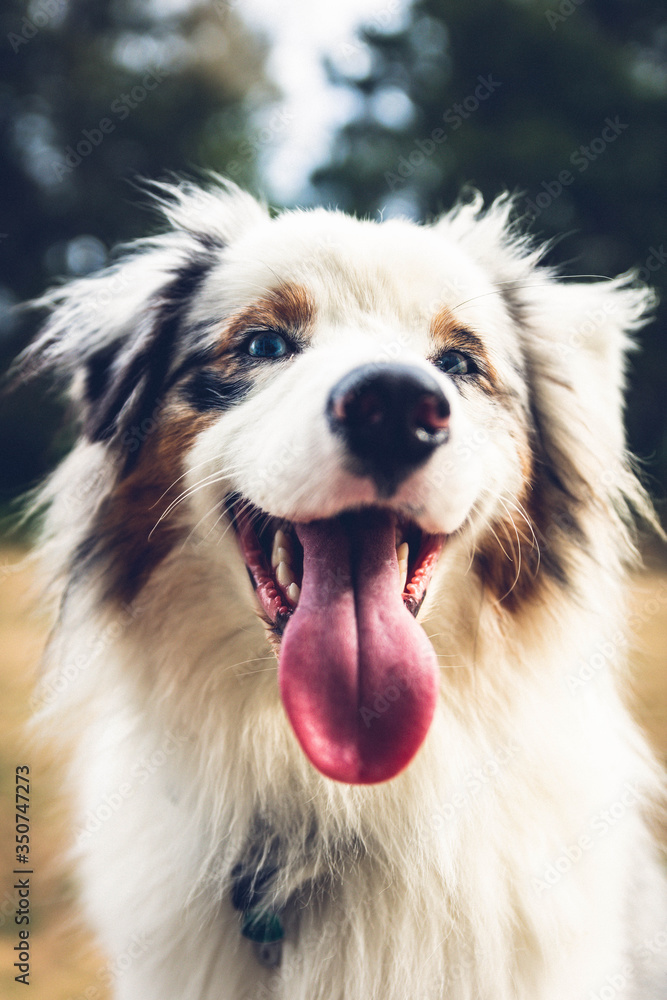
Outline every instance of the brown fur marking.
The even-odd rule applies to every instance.
[[[182,535],[177,510],[171,512],[158,524],[160,517],[183,490],[183,459],[197,435],[215,419],[215,414],[196,415],[173,406],[167,406],[160,416],[157,428],[144,442],[136,465],[129,476],[119,482],[103,506],[93,529],[97,538],[97,550],[110,554],[111,581],[110,586],[111,595],[126,602],[134,599],[152,572],[171,550]]]
[[[503,392],[498,374],[490,360],[482,339],[478,335],[471,331],[461,327],[447,307],[443,307],[434,316],[430,325],[430,335],[435,344],[438,353],[449,350],[462,352],[468,354],[474,359],[480,370],[480,375],[476,377],[476,381],[487,394],[494,396],[501,396]]]
[[[548,516],[542,484],[536,473],[535,462],[528,440],[524,438],[516,446],[521,469],[522,484],[517,496],[512,498],[502,516],[493,523],[477,548],[476,562],[485,586],[492,596],[507,611],[514,612],[530,597],[537,594],[541,580],[539,574],[541,555],[539,542],[542,536],[541,528]]]
[[[224,356],[230,348],[234,346],[252,330],[270,329],[285,332],[297,338],[302,338],[312,323],[315,312],[315,306],[307,291],[299,285],[285,283],[240,312],[231,317],[226,323],[221,340],[220,355]]]
[[[580,545],[585,543],[576,517],[569,512],[576,500],[564,496],[562,490],[550,481],[546,470],[527,448],[520,451],[524,487],[514,502],[520,509],[508,505],[508,513],[492,525],[495,535],[489,531],[477,548],[476,563],[485,587],[502,609],[514,614],[529,601],[545,600],[545,585],[549,581],[563,584],[567,581],[568,568],[562,557],[562,542],[576,538]]]

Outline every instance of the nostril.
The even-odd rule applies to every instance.
[[[380,395],[367,386],[361,391],[355,388],[349,390],[341,395],[332,397],[330,405],[330,412],[334,420],[341,424],[352,426],[366,425],[371,426],[379,424],[384,418],[387,405]]]
[[[421,396],[417,402],[413,411],[412,420],[415,434],[421,439],[437,437],[447,432],[450,415],[450,406],[445,396],[429,393]]]

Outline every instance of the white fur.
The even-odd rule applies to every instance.
[[[663,789],[657,766],[625,706],[624,562],[633,557],[627,505],[648,509],[624,454],[621,423],[622,353],[650,300],[628,282],[559,283],[508,224],[509,202],[460,207],[429,228],[395,220],[381,225],[319,210],[270,218],[253,200],[232,188],[207,191],[166,189],[164,206],[175,231],[139,246],[127,263],[58,292],[44,350],[55,363],[77,364],[103,343],[133,336],[151,296],[201,233],[227,244],[189,307],[189,319],[209,339],[222,319],[288,280],[306,287],[319,309],[311,347],[204,431],[184,460],[183,499],[172,515],[184,526],[184,540],[160,563],[130,608],[105,605],[94,580],[66,595],[40,694],[43,720],[79,733],[71,780],[77,796],[77,854],[85,910],[113,964],[99,976],[113,981],[117,1000],[496,1000],[656,1000],[667,996],[667,918],[664,883],[647,823]],[[309,765],[288,724],[277,693],[276,666],[236,542],[220,514],[219,501],[232,488],[274,515],[305,521],[376,501],[372,483],[344,471],[340,444],[325,426],[324,405],[333,383],[355,365],[376,359],[406,361],[435,373],[452,403],[452,437],[389,501],[430,531],[452,532],[420,616],[441,663],[441,696],[432,728],[412,764],[386,785],[352,787],[329,781]],[[578,501],[588,550],[555,528],[540,544],[557,548],[570,572],[568,586],[546,583],[543,598],[510,611],[483,587],[472,556],[509,505],[519,532],[527,530],[514,503],[522,483],[521,452],[536,432],[534,419],[546,430],[548,457]],[[230,870],[249,841],[258,815],[268,817],[285,850],[274,902],[287,904],[282,964],[275,971],[261,966],[229,901]],[[116,469],[104,445],[82,442],[51,482],[45,545],[64,593],[66,565],[109,488]],[[428,319],[444,305],[485,340],[492,362],[515,400],[514,409],[460,388],[428,362]],[[571,679],[581,663],[610,641],[612,652],[591,680],[573,688]],[[86,307],[115,280],[130,290],[101,311]],[[522,315],[518,322],[501,290],[509,290]]]

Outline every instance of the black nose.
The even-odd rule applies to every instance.
[[[336,384],[330,394],[327,406],[327,415],[332,430],[343,437],[353,461],[354,472],[373,477],[382,495],[391,495],[402,480],[448,439],[450,408],[448,401],[434,377],[417,367],[393,363],[366,364],[352,370]]]

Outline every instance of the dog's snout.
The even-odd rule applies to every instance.
[[[343,438],[360,471],[373,477],[382,493],[391,494],[399,483],[413,468],[426,460],[436,448],[448,440],[450,411],[449,401],[434,377],[416,366],[384,363],[363,365],[351,371],[335,385],[329,396],[327,413],[331,429]]]

